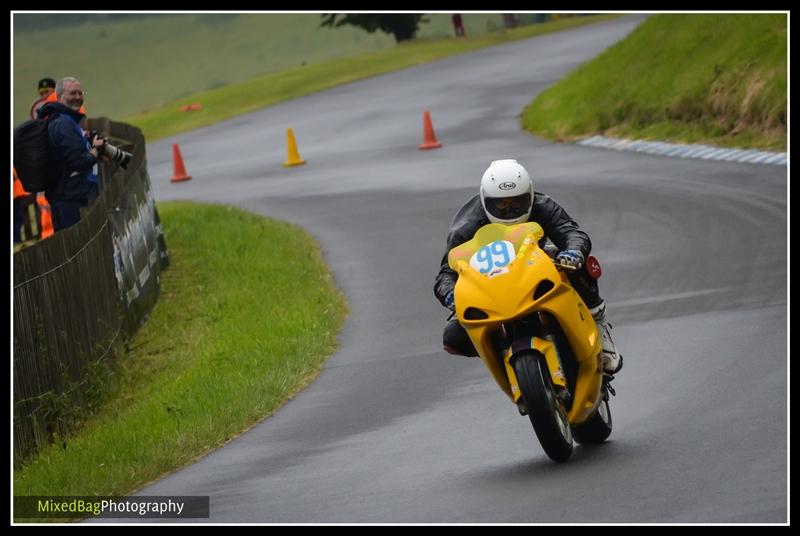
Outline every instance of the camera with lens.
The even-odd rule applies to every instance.
[[[126,169],[133,156],[132,154],[117,147],[108,142],[107,138],[97,131],[93,130],[87,132],[87,138],[91,143],[97,136],[106,141],[103,147],[103,153],[111,159],[114,162],[121,166],[122,168]]]
[[[105,150],[105,154],[109,156],[111,160],[115,162],[121,166],[121,167],[126,169],[132,157],[132,153],[125,151],[114,146],[107,142],[106,143],[104,148]]]

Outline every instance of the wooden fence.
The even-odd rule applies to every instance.
[[[158,297],[160,270],[168,265],[169,260],[147,171],[144,137],[135,127],[101,118],[89,121],[89,128],[102,131],[114,145],[134,154],[126,170],[109,163],[100,166],[100,193],[77,224],[14,254],[13,307],[13,341],[14,461],[16,465],[55,440],[68,434],[80,424],[85,413],[94,409],[106,392],[112,363],[118,351],[147,317]]]

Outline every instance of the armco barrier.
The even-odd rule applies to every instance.
[[[88,128],[103,132],[115,146],[134,153],[126,171],[113,164],[100,165],[100,193],[78,224],[14,254],[13,312],[14,463],[18,464],[54,440],[66,437],[102,399],[106,391],[111,362],[123,344],[147,318],[158,297],[161,270],[168,265],[169,259],[147,170],[144,139],[139,129],[103,118],[89,120]]]

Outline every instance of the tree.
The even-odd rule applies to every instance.
[[[503,14],[503,20],[505,29],[514,29],[517,25],[517,20],[515,14]]]
[[[420,22],[428,22],[424,15],[402,14],[347,14],[337,21],[340,14],[322,14],[323,20],[319,27],[339,27],[346,24],[357,26],[371,33],[379,30],[394,35],[397,43],[415,38]]]

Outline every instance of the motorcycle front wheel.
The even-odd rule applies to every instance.
[[[573,450],[573,438],[566,411],[561,403],[555,396],[549,370],[544,357],[538,352],[531,351],[519,354],[514,360],[513,367],[533,428],[539,441],[547,455],[556,462],[566,461],[571,455]]]
[[[573,431],[574,439],[582,445],[600,444],[605,441],[612,432],[613,424],[608,399],[608,394],[604,393],[603,399],[600,404],[595,414],[584,423],[573,427]]]

